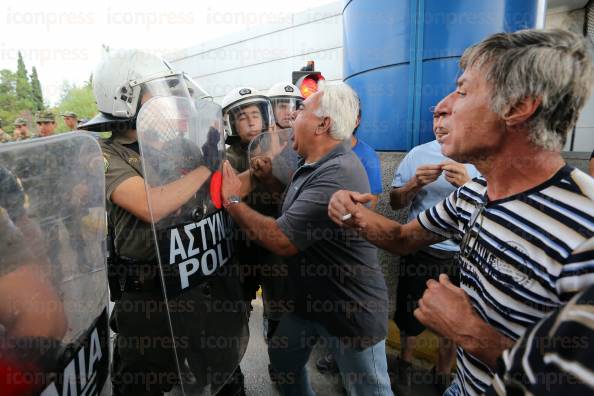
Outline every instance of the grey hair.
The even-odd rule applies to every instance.
[[[561,150],[565,143],[569,132],[575,127],[580,112],[591,92],[593,78],[591,45],[584,37],[565,30],[543,30],[532,29],[508,33],[498,33],[467,49],[461,58],[460,65],[462,69],[471,68],[481,69],[491,86],[491,110],[502,116],[526,97],[539,98],[542,102],[527,124],[532,143],[546,150],[557,151]]]
[[[351,137],[356,125],[357,119],[359,112],[359,99],[356,93],[350,86],[343,82],[335,82],[331,83],[322,81],[319,86],[319,91],[323,93],[321,97],[319,105],[315,113],[319,117],[329,117],[332,121],[330,132],[330,136],[336,140],[345,140]]]

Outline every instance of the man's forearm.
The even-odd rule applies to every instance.
[[[466,327],[468,330],[463,332],[455,337],[454,341],[466,351],[479,359],[493,369],[497,368],[497,360],[504,350],[513,346],[515,342],[511,339],[506,337],[481,319],[477,317],[476,320],[471,321]]]
[[[244,203],[230,205],[227,210],[234,220],[246,233],[249,238],[274,253],[283,256],[295,255],[298,251],[281,230],[274,219],[263,215],[257,212]]]
[[[393,210],[396,210],[404,208],[410,204],[416,195],[422,188],[418,183],[416,177],[414,177],[404,185],[400,187],[394,187],[390,192],[390,204]]]
[[[166,185],[151,188],[148,199],[151,200],[154,220],[157,221],[165,217],[174,212],[186,203],[201,187],[210,176],[211,172],[208,168],[201,166],[179,179]]]
[[[418,220],[414,220],[406,225],[402,225],[375,212],[366,208],[362,207],[359,210],[363,217],[363,221],[366,225],[361,231],[363,237],[376,246],[397,255],[406,255],[416,251],[422,247],[429,246],[444,239],[426,230],[419,224]]]
[[[366,209],[360,209],[365,219],[366,227],[362,229],[362,236],[376,246],[380,248],[395,254],[400,254],[400,243],[401,226],[400,224],[373,211],[365,208]]]

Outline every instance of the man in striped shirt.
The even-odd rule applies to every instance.
[[[588,43],[583,37],[564,31],[525,30],[513,33],[496,34],[467,50],[461,60],[462,75],[457,82],[457,89],[443,100],[443,127],[449,134],[443,138],[442,154],[457,161],[473,163],[483,176],[460,187],[442,202],[422,213],[413,221],[403,226],[364,208],[369,196],[349,191],[336,192],[329,205],[329,215],[338,224],[359,229],[370,242],[402,256],[447,238],[460,240],[460,288],[454,286],[443,273],[437,281],[430,279],[415,315],[420,322],[458,345],[456,379],[445,395],[479,395],[490,385],[497,358],[534,323],[556,308],[567,303],[572,296],[594,282],[594,180],[586,174],[566,165],[560,153],[568,133],[575,125],[580,110],[590,95],[592,83],[592,57]]]

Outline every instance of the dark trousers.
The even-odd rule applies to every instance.
[[[414,316],[413,312],[418,306],[418,300],[422,297],[426,287],[426,282],[430,279],[437,279],[442,272],[449,276],[451,282],[457,285],[459,284],[459,273],[457,270],[454,258],[456,253],[427,247],[409,255],[401,257],[400,262],[400,268],[397,292],[396,310],[394,316],[394,320],[399,329],[407,336],[416,336],[426,329]]]
[[[157,290],[153,292],[124,292],[121,300],[116,303],[110,321],[110,325],[113,331],[117,333],[114,344],[113,359],[111,374],[113,387],[113,396],[119,396],[162,395],[178,383],[178,376],[169,326],[167,311],[156,307],[163,307],[162,298]]]
[[[111,372],[114,396],[160,396],[171,390],[173,386],[179,384],[179,377],[175,359],[173,342],[170,331],[168,315],[160,290],[145,292],[123,292],[121,300],[116,303],[110,322],[111,329],[117,333],[114,345],[113,360]],[[240,396],[245,394],[244,385],[244,378],[239,365],[217,394],[223,396]],[[184,350],[178,350],[178,355],[184,355]],[[179,356],[183,362],[183,356]],[[187,340],[177,340],[183,342]]]

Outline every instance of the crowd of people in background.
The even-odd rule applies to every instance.
[[[29,129],[28,121],[24,118],[20,117],[15,119],[13,123],[14,128],[12,134],[7,133],[2,128],[3,122],[0,118],[0,143],[5,143],[15,141],[20,141],[38,137],[44,137],[52,135],[56,133],[56,115],[51,111],[37,111],[34,118],[36,127],[33,131]],[[69,131],[77,130],[79,124],[83,124],[87,120],[83,119],[79,120],[77,114],[71,111],[67,111],[61,114],[63,120]]]
[[[112,130],[112,137],[100,140],[104,158],[108,217],[114,229],[115,253],[128,263],[157,266],[150,224],[180,211],[218,171],[222,171],[222,206],[243,234],[235,242],[238,268],[244,268],[240,296],[228,292],[213,279],[208,298],[241,300],[243,308],[226,317],[226,335],[243,339],[245,322],[258,289],[263,291],[265,337],[270,361],[267,373],[283,395],[314,395],[306,367],[315,345],[322,344],[325,356],[316,364],[321,371],[338,371],[348,395],[413,394],[413,352],[418,335],[427,328],[439,336],[438,356],[430,381],[443,396],[491,395],[592,394],[594,383],[594,178],[567,164],[560,153],[593,87],[592,50],[584,38],[566,31],[527,30],[493,35],[464,51],[455,90],[431,107],[435,139],[408,151],[392,176],[389,204],[393,210],[408,210],[404,225],[377,212],[382,186],[380,156],[356,134],[366,111],[354,90],[344,82],[320,83],[317,91],[305,98],[296,85],[281,81],[266,93],[244,86],[233,89],[222,101],[226,162],[217,160],[218,130],[211,124],[206,142],[180,179],[160,187],[145,185],[137,128],[137,112],[155,95],[176,96],[184,77],[156,57],[132,51],[129,59],[143,59],[145,63],[120,65],[122,57],[107,58],[94,75],[94,84],[123,79],[104,93],[95,89],[100,115],[81,125],[73,111],[61,114],[68,128],[100,132]],[[125,311],[125,302],[161,300],[164,296],[157,270],[149,276],[126,275],[134,288],[124,289],[110,322],[117,335],[112,376],[114,395],[162,395],[178,384],[178,367],[170,349],[156,342],[141,350],[128,341],[139,336],[157,339],[170,333],[166,316],[155,318],[143,312]],[[388,289],[378,257],[379,248],[400,257],[394,319],[401,336],[401,349],[397,367],[389,367],[386,348],[390,312]],[[54,135],[56,115],[46,111],[36,114],[37,131],[34,135],[23,118],[15,119],[12,137],[0,130],[0,142]],[[220,395],[245,395],[244,377],[238,361],[215,391]],[[167,381],[126,383],[127,374],[156,374]],[[250,155],[258,143],[269,148],[272,158]],[[196,90],[188,80],[183,94],[191,101]],[[283,157],[289,164],[295,155],[295,169],[284,169]],[[121,101],[111,93],[123,91]],[[395,368],[397,385],[389,374]],[[196,375],[196,382],[209,380]]]

